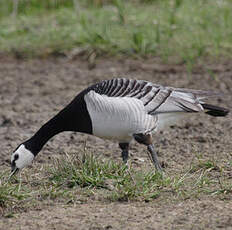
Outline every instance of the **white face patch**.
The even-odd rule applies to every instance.
[[[26,166],[31,164],[34,158],[34,156],[31,151],[27,150],[23,144],[21,145],[20,145],[18,149],[12,154],[11,159],[11,164],[15,159],[15,166],[20,169],[24,168]],[[18,155],[18,157],[14,157],[17,155]]]

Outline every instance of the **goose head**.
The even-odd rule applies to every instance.
[[[11,176],[18,172],[18,171],[31,164],[35,156],[31,151],[26,148],[24,144],[20,144],[12,154],[11,159],[11,172],[10,176]]]

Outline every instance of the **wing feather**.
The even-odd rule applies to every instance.
[[[163,113],[190,112],[198,112],[204,110],[201,104],[204,102],[200,101],[205,98],[213,96],[220,95],[219,93],[210,91],[195,90],[169,87],[166,87],[146,81],[122,78],[115,78],[115,79],[103,81],[91,87],[91,90],[93,90],[97,93],[111,97],[129,97],[136,98],[142,101],[148,114],[152,114],[153,115]]]

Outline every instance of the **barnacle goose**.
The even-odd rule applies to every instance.
[[[151,157],[153,163],[157,170],[162,170],[158,160],[157,155],[152,144],[152,132],[162,129],[166,126],[177,120],[186,114],[200,112],[202,111],[212,116],[226,116],[230,110],[216,106],[204,103],[202,99],[212,96],[218,95],[218,93],[207,91],[196,90],[166,87],[142,80],[137,80],[122,78],[116,78],[111,80],[104,80],[87,88],[81,92],[62,110],[50,120],[41,127],[31,138],[19,145],[17,149],[13,152],[11,159],[12,175],[19,170],[32,163],[32,161],[49,139],[60,132],[67,131],[75,131],[94,135],[103,138],[112,139],[117,140],[122,151],[122,160],[126,163],[128,159],[128,154],[129,144],[133,138],[139,143],[146,145]]]

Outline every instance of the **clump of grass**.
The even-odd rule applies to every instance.
[[[9,174],[8,176],[6,171],[5,171],[0,174],[0,208],[5,209],[7,209],[8,213],[10,213],[13,211],[12,210],[20,208],[18,204],[22,201],[30,197],[30,193],[24,186],[22,189],[21,183],[12,183],[12,180],[8,180]],[[0,215],[2,214],[1,212]]]
[[[210,171],[213,170],[220,171],[220,169],[217,165],[215,161],[209,160],[203,160],[200,158],[198,158],[198,163],[192,164],[190,171],[191,173],[195,172],[199,170],[206,170]]]
[[[57,183],[58,186],[65,185],[71,188],[75,186],[94,188],[105,188],[105,180],[118,178],[124,175],[126,167],[120,167],[120,165],[113,162],[107,161],[109,162],[103,162],[93,157],[93,155],[89,155],[83,154],[82,158],[79,158],[77,154],[72,156],[66,155],[65,159],[55,159],[54,163],[54,167],[50,170],[51,175],[50,180]]]
[[[51,175],[50,180],[58,186],[65,186],[71,188],[78,186],[85,188],[92,188],[101,189],[103,188],[108,190],[113,191],[110,195],[110,199],[115,200],[127,200],[139,198],[143,199],[150,197],[156,197],[159,192],[159,188],[166,184],[165,180],[162,179],[162,175],[160,173],[152,171],[148,172],[138,171],[132,168],[130,169],[125,165],[113,162],[114,161],[105,161],[96,158],[91,155],[87,155],[85,153],[81,159],[76,155],[72,157],[68,156],[67,160],[61,159],[55,160],[54,166],[50,171]]]
[[[116,8],[117,8],[119,21],[122,25],[123,24],[125,23],[125,17],[126,19],[125,12],[125,6],[122,0],[114,0],[113,2]]]
[[[64,7],[68,8],[69,7],[73,7],[73,1],[69,0],[51,0],[45,1],[33,0],[27,1],[29,0],[11,0],[7,1],[3,0],[4,1],[0,1],[0,18],[5,16],[9,16],[26,15],[38,12],[49,11],[53,11]]]
[[[152,49],[155,52],[156,43],[150,43],[150,42],[146,35],[143,31],[139,30],[134,30],[132,34],[132,49],[136,54],[145,55],[150,53]]]
[[[135,200],[133,199],[144,200],[149,200],[153,199],[158,198],[163,189],[168,183],[169,178],[163,178],[162,174],[153,171],[147,172],[140,172],[142,171],[132,172],[128,171],[128,172],[125,177],[121,178],[117,181],[116,188],[110,196],[109,195],[110,200],[122,201]]]

